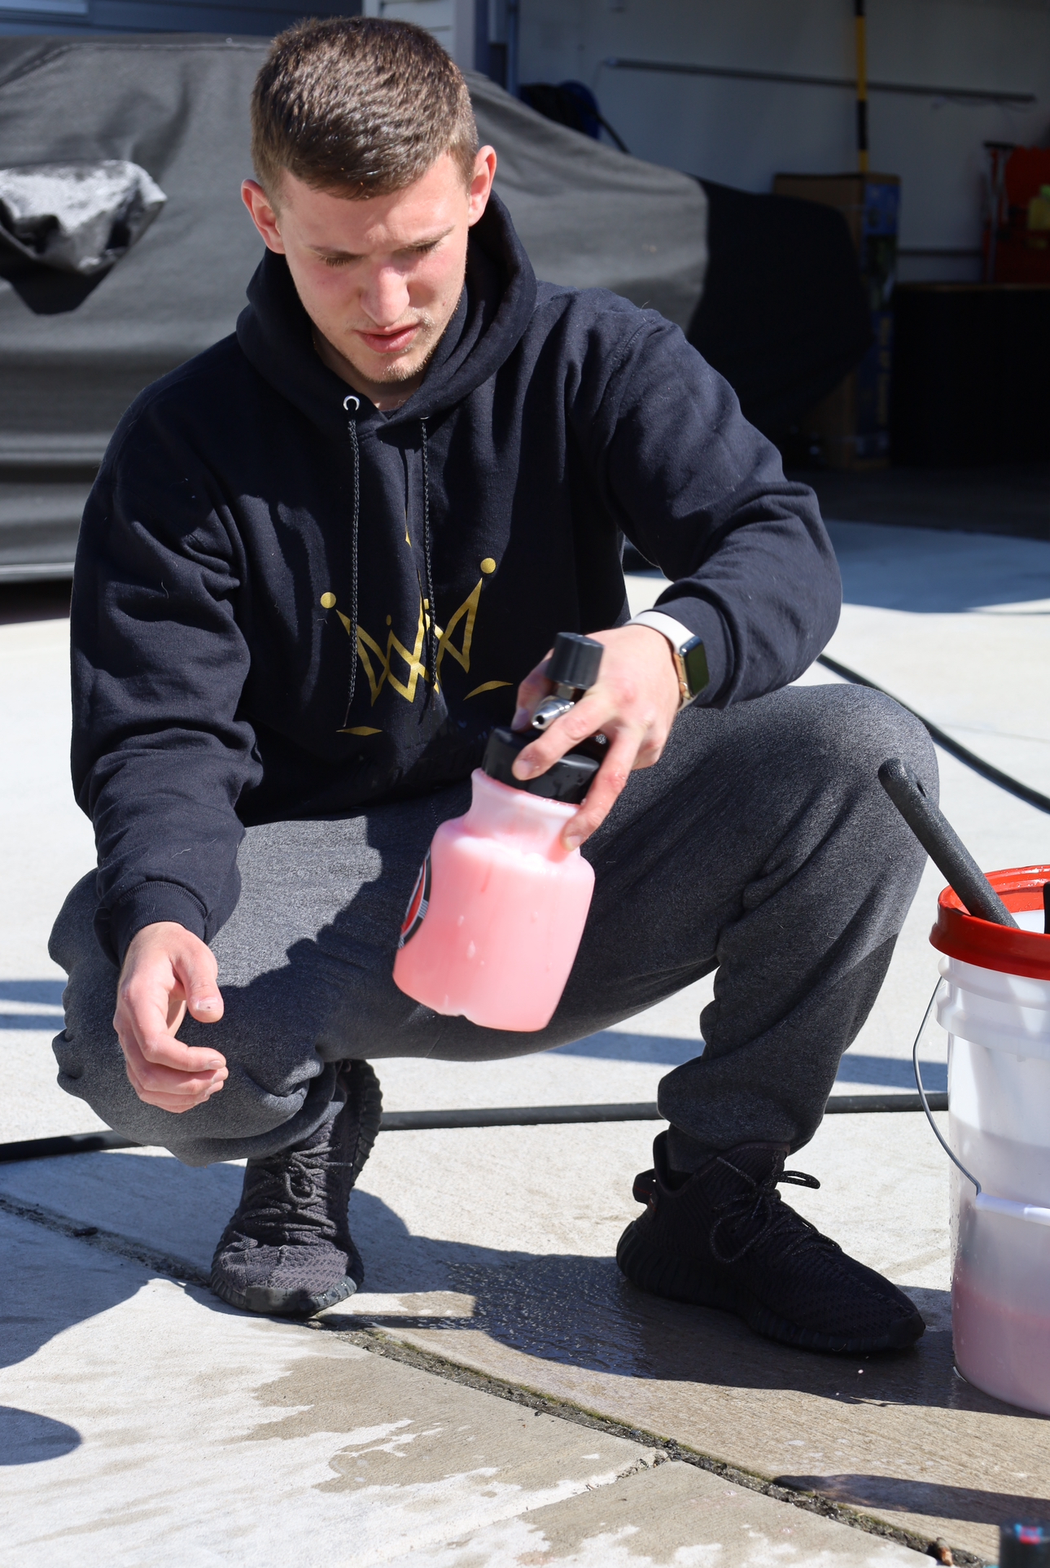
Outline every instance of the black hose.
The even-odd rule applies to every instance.
[[[860,685],[888,696],[923,725],[934,742],[987,780],[1039,810],[1050,813],[1050,797],[1020,782],[969,750],[944,731],[875,682],[822,654],[816,661],[850,683]]]
[[[635,1103],[463,1109],[439,1111],[395,1111],[383,1113],[380,1131],[441,1130],[664,1120],[655,1102]],[[112,1131],[48,1137],[0,1144],[0,1164],[98,1151],[145,1147]],[[922,1110],[918,1094],[893,1093],[862,1095],[831,1095],[824,1113],[877,1113]],[[933,1110],[947,1110],[947,1094],[928,1094],[928,1099]]]

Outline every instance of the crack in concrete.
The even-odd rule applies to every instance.
[[[133,1242],[117,1233],[76,1221],[38,1205],[22,1202],[0,1193],[0,1211],[36,1224],[50,1231],[115,1256],[139,1263],[149,1269],[180,1282],[209,1288],[209,1277],[191,1263],[168,1254],[155,1251]]]
[[[387,1331],[377,1329],[343,1330],[328,1326],[321,1317],[305,1326],[329,1333],[380,1356],[388,1357],[423,1371],[582,1426],[646,1446],[662,1455],[662,1461],[676,1460],[711,1473],[728,1482],[848,1526],[875,1537],[930,1555],[937,1542],[916,1532],[899,1527],[816,1493],[787,1487],[645,1429],[620,1422],[557,1397],[471,1369],[397,1339]],[[983,1559],[959,1547],[951,1547],[958,1568],[985,1568]]]

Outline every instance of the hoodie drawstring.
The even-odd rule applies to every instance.
[[[360,407],[360,399],[351,394],[344,397],[343,406],[349,416],[348,427],[353,455],[353,504],[351,528],[352,540],[352,578],[350,622],[351,662],[346,710],[343,722],[344,729],[348,726],[356,688],[358,656],[358,545],[360,506],[360,452],[355,417]]]
[[[425,584],[428,598],[424,613],[426,658],[431,674],[431,681],[425,692],[424,704],[428,706],[437,687],[438,674],[437,669],[436,610],[433,582],[430,525],[430,503],[428,437],[426,416],[420,419],[423,489],[423,543]]]

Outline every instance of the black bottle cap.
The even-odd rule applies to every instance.
[[[488,776],[511,787],[537,796],[578,805],[585,796],[599,765],[598,760],[572,752],[555,763],[545,773],[528,780],[520,780],[511,773],[513,762],[524,747],[538,738],[535,730],[515,731],[505,728],[496,728],[490,734],[482,762],[482,769]]]
[[[553,652],[545,675],[552,683],[586,691],[596,683],[604,646],[597,641],[580,634],[568,633],[559,633],[555,639]]]
[[[1050,1568],[1050,1527],[1043,1525],[1000,1525],[999,1568]]]

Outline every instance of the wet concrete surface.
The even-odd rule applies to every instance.
[[[471,1568],[523,1564],[570,1568],[646,1568],[660,1564],[681,1568],[825,1568],[919,1568],[922,1558],[904,1547],[861,1536],[852,1528],[811,1516],[787,1515],[777,1502],[678,1462],[645,1473],[481,1530],[467,1543],[456,1543],[427,1559],[431,1568]]]

